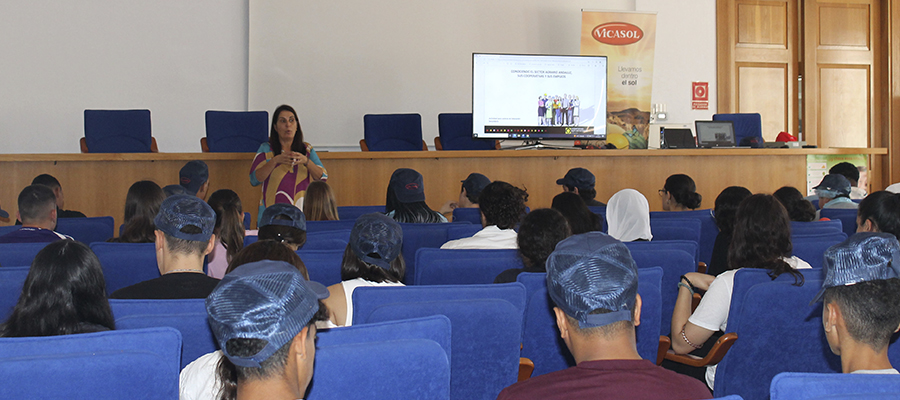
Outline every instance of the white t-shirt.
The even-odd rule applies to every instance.
[[[737,270],[729,270],[717,276],[703,296],[700,303],[694,312],[687,321],[702,328],[712,331],[725,331],[729,313],[734,281],[734,276]],[[810,269],[811,265],[795,256],[782,259],[795,269]],[[709,387],[713,388],[716,365],[707,366],[706,380]]]
[[[500,229],[495,224],[484,228],[471,237],[448,241],[441,246],[441,249],[517,249],[517,232],[512,229]]]
[[[896,369],[890,368],[892,369],[870,370],[857,370],[850,373],[853,374],[870,374],[874,375],[877,374],[896,375],[900,375],[900,371]]]
[[[221,350],[203,355],[186,366],[180,373],[180,381],[179,396],[180,400],[213,400],[218,398],[221,385],[218,381],[216,370],[220,359],[224,356]]]
[[[362,278],[357,278],[355,279],[341,282],[345,295],[347,307],[347,312],[344,326],[352,326],[353,311],[352,292],[359,287],[377,287],[400,286],[404,286],[404,284],[399,282],[374,282],[366,280]]]

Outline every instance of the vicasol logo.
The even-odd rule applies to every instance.
[[[635,43],[641,40],[644,35],[642,30],[638,27],[632,24],[623,22],[610,22],[595,27],[592,32],[592,36],[599,42],[611,45],[626,45]]]

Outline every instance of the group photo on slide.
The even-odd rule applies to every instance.
[[[573,126],[578,125],[579,119],[580,101],[578,96],[569,94],[549,96],[546,93],[539,97],[538,106],[538,125],[543,126]]]

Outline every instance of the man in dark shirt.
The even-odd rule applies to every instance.
[[[606,204],[596,200],[595,177],[591,172],[583,168],[573,168],[568,171],[564,177],[556,181],[557,184],[563,186],[563,190],[567,192],[573,192],[579,195],[584,201],[587,206],[605,206]]]
[[[54,231],[57,222],[58,212],[56,205],[56,198],[53,192],[49,187],[42,185],[30,185],[21,191],[18,197],[18,206],[17,219],[22,220],[22,227],[14,231],[0,237],[0,243],[48,243],[63,239],[72,239],[67,236]]]
[[[175,195],[164,200],[154,221],[156,226],[155,246],[159,270],[162,276],[117,290],[109,297],[123,299],[161,299],[206,298],[220,281],[203,273],[204,257],[211,252],[216,242],[216,237],[213,233],[215,222],[215,213],[211,207],[200,198],[190,195]]]
[[[59,181],[51,175],[47,174],[41,174],[34,178],[31,185],[40,184],[49,187],[53,192],[56,198],[56,203],[58,211],[58,218],[83,218],[87,216],[79,211],[65,210],[65,198],[63,190]]]
[[[638,277],[636,265],[624,244],[601,232],[591,232],[571,237],[560,242],[546,263],[548,293],[556,305],[554,311],[561,336],[578,364],[574,367],[531,378],[508,387],[500,393],[498,400],[521,399],[706,399],[713,397],[704,384],[696,379],[664,369],[647,360],[642,360],[636,350],[635,328],[640,322],[641,299],[637,292]]]

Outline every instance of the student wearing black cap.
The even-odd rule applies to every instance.
[[[478,208],[478,197],[485,186],[491,183],[490,179],[484,175],[479,173],[472,173],[464,180],[460,182],[462,183],[458,201],[449,201],[442,206],[440,212],[442,214],[450,214],[456,208]]]
[[[605,206],[606,204],[596,200],[595,177],[591,172],[583,168],[573,168],[568,171],[564,177],[556,181],[557,185],[561,185],[566,192],[573,192],[579,195],[584,201],[587,206]]]
[[[209,169],[205,162],[198,160],[193,160],[185,164],[179,172],[179,182],[187,194],[193,195],[205,200],[207,196],[209,188]]]
[[[422,175],[413,169],[405,168],[399,168],[393,172],[387,189],[386,200],[386,215],[401,223],[435,223],[448,222],[447,218],[441,214],[429,208],[425,201],[424,185]]]

